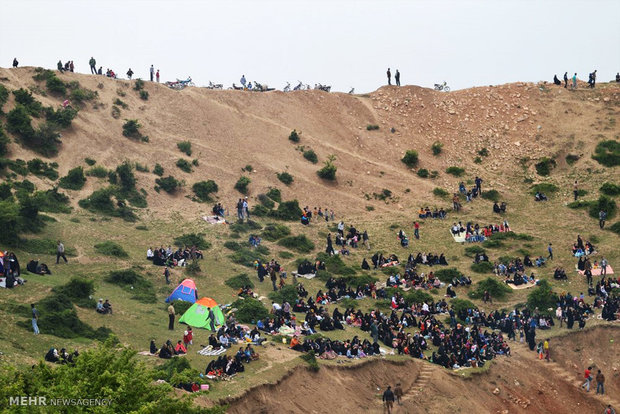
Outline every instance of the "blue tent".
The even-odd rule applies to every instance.
[[[166,304],[167,303],[177,300],[188,301],[186,302],[195,303],[198,297],[195,282],[191,279],[185,279],[180,283],[166,300]]]

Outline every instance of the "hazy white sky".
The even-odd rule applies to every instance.
[[[244,74],[247,78],[281,89],[287,82],[322,83],[332,85],[332,90],[364,92],[371,91],[386,83],[387,67],[401,71],[401,83],[428,86],[446,80],[453,89],[518,81],[552,80],[553,74],[577,73],[581,79],[597,68],[599,81],[611,80],[620,69],[620,0],[555,1],[551,0],[517,0],[400,1],[392,0],[358,1],[331,0],[297,1],[256,0],[252,1],[43,0],[0,0],[0,66],[9,67],[16,56],[22,66],[55,67],[58,60],[74,60],[78,72],[89,72],[88,61],[92,55],[103,69],[110,68],[123,77],[130,66],[138,77],[147,78],[151,63],[161,71],[162,81],[192,76],[197,85],[206,85],[209,80],[229,86]]]

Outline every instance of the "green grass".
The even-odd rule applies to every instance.
[[[125,258],[129,257],[128,253],[118,244],[112,241],[105,241],[94,245],[95,251],[100,254],[113,257],[120,258]]]

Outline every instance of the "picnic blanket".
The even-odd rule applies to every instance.
[[[457,235],[453,234],[451,230],[449,230],[449,231],[455,242],[460,243],[464,243],[466,240],[465,236],[466,232],[462,232]]]
[[[222,224],[226,223],[226,220],[223,218],[219,216],[203,216],[202,219],[208,223],[213,224]]]
[[[400,265],[400,263],[396,261],[392,261],[390,262],[385,263],[379,267],[383,268],[398,266]]]
[[[199,354],[205,356],[216,356],[226,352],[227,349],[223,347],[218,348],[214,349],[213,346],[210,345],[196,352]]]
[[[315,273],[304,274],[300,274],[295,271],[293,271],[292,274],[296,277],[302,277],[307,279],[311,279],[317,276],[316,275]]]
[[[592,275],[593,276],[601,276],[602,272],[602,267],[599,266],[599,267],[591,269]],[[607,265],[606,268],[606,274],[609,275],[614,274],[613,268],[609,265]],[[577,270],[579,274],[583,276],[585,275],[585,271]]]
[[[517,290],[527,289],[532,287],[536,286],[536,283],[526,283],[519,285],[518,286],[511,283],[512,284],[508,284],[512,289]]]

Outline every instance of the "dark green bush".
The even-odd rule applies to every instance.
[[[73,103],[80,104],[85,103],[83,102],[94,100],[98,96],[98,92],[87,89],[82,88],[78,86],[78,87],[73,89],[70,94],[70,98]]]
[[[300,253],[308,253],[315,249],[315,244],[304,235],[299,235],[297,236],[288,236],[283,238],[278,241],[278,245],[285,247],[289,249],[294,250]]]
[[[600,187],[599,191],[604,194],[608,196],[615,196],[620,195],[620,185],[608,182],[606,182]]]
[[[422,178],[428,178],[429,174],[429,171],[426,169],[422,168],[417,171],[417,175]]]
[[[128,253],[121,246],[115,242],[111,241],[105,241],[94,245],[95,251],[103,255],[115,257],[120,258],[125,258],[129,257]]]
[[[54,213],[70,213],[72,209],[69,205],[69,197],[65,194],[59,193],[57,188],[55,187],[51,189],[43,191],[38,191],[32,195],[32,199],[38,207],[40,211]]]
[[[289,138],[289,140],[295,143],[297,143],[301,140],[300,139],[299,135],[296,130],[294,130],[290,133]]]
[[[9,95],[9,91],[4,85],[0,84],[0,114],[4,113],[3,112],[2,110],[4,105],[8,100]]]
[[[95,308],[96,304],[95,300],[92,298],[95,292],[94,281],[78,277],[73,277],[69,282],[63,285],[55,287],[51,290],[56,293],[64,295],[69,298],[72,302],[78,306],[88,308]]]
[[[263,305],[261,301],[251,298],[247,298],[243,299],[240,299],[233,302],[232,307],[237,309],[235,314],[238,321],[244,323],[254,324],[260,319],[264,319],[269,316],[269,312]]]
[[[242,249],[242,247],[240,243],[233,241],[227,241],[222,245],[226,248],[233,251],[237,251]]]
[[[187,173],[191,173],[193,171],[192,164],[188,161],[184,159],[181,158],[177,160],[176,165],[178,168]]]
[[[494,267],[492,263],[484,261],[480,262],[471,264],[470,269],[471,267],[471,270],[477,273],[488,273],[493,272]]]
[[[272,200],[276,202],[280,203],[282,199],[281,198],[281,192],[279,189],[272,187],[271,186],[266,194],[267,198],[268,197]]]
[[[278,252],[279,257],[283,259],[291,259],[296,256],[292,253],[287,251],[282,251]]]
[[[257,198],[260,203],[260,205],[264,206],[267,209],[272,209],[275,205],[274,201],[271,200],[267,195],[263,194],[259,194]]]
[[[568,165],[572,166],[573,165],[580,159],[580,156],[578,155],[573,154],[570,154],[566,155],[565,159]]]
[[[437,156],[438,155],[442,152],[443,146],[443,145],[441,142],[437,141],[433,143],[431,147],[433,155]]]
[[[199,249],[204,250],[211,248],[211,243],[204,239],[204,233],[189,233],[176,237],[174,240],[174,245],[182,249],[185,246],[195,246]]]
[[[283,220],[294,221],[299,220],[302,214],[302,211],[299,205],[297,200],[292,200],[286,201],[280,203],[275,211],[271,211],[269,215],[271,217]]]
[[[99,178],[104,178],[108,176],[109,171],[105,168],[101,166],[95,166],[88,170],[84,173],[88,176],[93,176]]]
[[[229,256],[234,263],[242,265],[248,267],[253,268],[254,264],[254,261],[259,260],[263,262],[268,258],[266,257],[269,253],[269,249],[263,245],[252,249],[244,247],[233,253]]]
[[[405,164],[410,168],[414,168],[418,165],[419,159],[418,152],[414,150],[407,150],[404,156],[401,160],[404,164]]]
[[[92,165],[96,164],[96,160],[87,157],[87,158],[84,159],[85,163],[90,166],[94,166]]]
[[[182,141],[178,143],[177,142],[177,146],[180,151],[184,153],[188,156],[191,156],[192,154],[192,146],[190,141]]]
[[[83,188],[86,182],[86,178],[82,167],[78,166],[70,170],[69,171],[66,176],[62,177],[59,182],[59,186],[63,188],[74,190],[79,190]]]
[[[141,90],[139,93],[140,98],[145,101],[148,100],[149,96],[149,92],[145,90]]]
[[[613,232],[618,235],[620,235],[620,222],[617,222],[607,228],[609,230]]]
[[[236,183],[234,187],[236,190],[243,194],[247,194],[248,192],[248,186],[251,182],[250,178],[245,176],[241,176]]]
[[[230,230],[233,232],[241,233],[245,233],[251,231],[258,230],[262,229],[262,226],[258,223],[252,220],[248,220],[246,221],[239,221],[230,225]]]
[[[113,188],[105,188],[94,191],[88,198],[78,201],[79,206],[90,211],[121,218],[126,221],[132,222],[136,221],[137,218],[133,210],[126,206],[120,201],[115,205],[111,198],[114,193]]]
[[[126,270],[119,270],[111,271],[108,275],[103,278],[105,282],[116,285],[133,294],[132,299],[136,300],[143,303],[155,303],[157,299],[152,282],[146,279],[141,275],[132,269],[128,269]]]
[[[275,241],[287,236],[291,233],[290,229],[286,226],[281,224],[268,224],[264,229],[262,233],[262,238],[269,241]]]
[[[446,169],[446,173],[450,174],[456,177],[460,177],[465,174],[465,169],[460,167],[451,166]]]
[[[149,172],[149,170],[148,166],[140,164],[141,163],[136,162],[135,165],[135,169],[140,172]]]
[[[457,315],[460,313],[469,309],[477,309],[476,305],[470,301],[465,299],[460,299],[456,298],[458,299],[452,299],[450,303],[452,308]]]
[[[496,190],[493,189],[488,191],[483,191],[480,196],[484,199],[494,201],[496,202],[500,200],[500,193]]]
[[[315,355],[314,351],[312,351],[303,354],[299,357],[303,360],[308,364],[308,369],[313,372],[318,372],[320,369],[320,365],[319,365]]]
[[[380,126],[372,124],[368,124],[366,129],[369,131],[378,130]]]
[[[334,155],[330,155],[330,157],[324,163],[324,167],[317,171],[317,174],[320,178],[332,181],[336,179],[337,167],[332,163],[335,159]]]
[[[0,158],[8,153],[8,146],[10,142],[9,138],[2,127],[2,124],[0,124]],[[0,170],[2,170],[3,166],[0,166]],[[292,181],[292,175],[291,177],[291,183]]]
[[[46,84],[47,89],[52,93],[64,96],[67,90],[66,84],[52,73],[52,75],[47,77]]]
[[[425,303],[429,304],[433,301],[433,297],[428,293],[424,291],[412,289],[404,294],[405,302],[409,305],[416,303]]]
[[[479,156],[481,156],[485,157],[489,155],[489,152],[487,148],[485,147],[484,147],[477,152]]]
[[[533,185],[531,188],[530,193],[535,196],[536,192],[540,192],[548,196],[553,193],[559,191],[559,187],[553,184],[549,183],[538,183],[540,184]]]
[[[350,276],[355,275],[356,273],[355,269],[346,265],[342,259],[339,255],[328,256],[324,252],[317,255],[317,259],[325,262],[326,267],[326,271],[337,275]]]
[[[24,106],[18,104],[8,113],[6,118],[7,126],[8,131],[17,135],[23,139],[33,137],[35,132],[31,124],[31,118],[27,110]]]
[[[482,253],[486,253],[485,249],[477,245],[473,245],[465,248],[465,256],[470,257],[474,257]]]
[[[70,107],[62,108],[55,110],[51,107],[47,107],[44,112],[47,120],[60,128],[67,128],[71,126],[72,121],[77,115],[78,111]]]
[[[161,176],[159,177],[163,176],[164,172],[164,170],[162,166],[158,163],[157,163],[153,169],[153,173],[156,175]]]
[[[176,179],[172,176],[166,176],[168,177],[160,178],[156,179],[155,181],[158,187],[162,189],[168,193],[171,194],[175,193],[182,185],[180,181]]]
[[[601,164],[608,167],[612,167],[620,165],[620,142],[616,140],[606,140],[598,143],[595,149],[595,152],[592,156],[592,158]]]
[[[531,310],[538,308],[539,312],[549,314],[557,307],[557,295],[553,291],[551,286],[546,279],[542,279],[536,288],[529,293],[527,299],[527,307]]]
[[[318,163],[318,158],[316,154],[312,149],[308,149],[303,152],[303,157],[314,164]]]
[[[555,160],[551,159],[547,157],[543,157],[539,162],[535,164],[535,166],[537,173],[538,174],[542,176],[546,176],[550,175],[551,171],[555,168],[556,164]]]
[[[282,304],[287,301],[290,304],[294,304],[298,297],[298,293],[296,287],[291,285],[287,285],[276,291],[270,292],[268,296],[271,300],[277,303]]]
[[[293,183],[294,179],[294,177],[290,174],[287,172],[281,172],[283,173],[278,173],[276,174],[278,179],[283,183],[286,185],[289,185]]]
[[[444,268],[438,270],[434,272],[435,276],[435,277],[439,278],[439,280],[445,283],[451,283],[453,278],[459,278],[463,275],[458,269],[454,268]]]
[[[12,92],[15,97],[15,101],[23,106],[31,116],[38,118],[41,114],[43,110],[43,105],[33,97],[32,93],[25,89],[21,88]]]
[[[597,200],[592,202],[589,208],[589,213],[590,217],[598,219],[599,217],[599,213],[601,210],[607,212],[607,219],[613,219],[616,215],[617,207],[616,202],[611,198],[603,195]]]
[[[133,89],[137,91],[143,90],[144,86],[144,81],[140,79],[137,79],[134,84],[134,85]]]
[[[228,286],[234,289],[240,289],[248,285],[250,288],[254,288],[254,284],[246,273],[242,273],[232,277],[226,280],[225,283]]]
[[[218,192],[218,187],[216,183],[212,180],[202,181],[195,183],[192,187],[193,192],[199,200],[204,202],[211,201],[211,194],[217,192]]]
[[[433,194],[436,196],[443,198],[449,196],[449,192],[441,188],[437,187],[435,189],[434,187]]]
[[[28,161],[27,166],[29,172],[37,176],[43,176],[48,178],[51,180],[56,180],[58,177],[58,173],[56,170],[59,164],[55,163],[47,163],[38,158],[33,159]]]
[[[145,138],[140,132],[141,125],[138,120],[134,119],[130,119],[132,120],[127,120],[123,126],[123,134],[125,137],[142,140]]]
[[[503,242],[499,240],[491,239],[486,239],[482,244],[483,247],[486,248],[499,248],[504,246]]]

